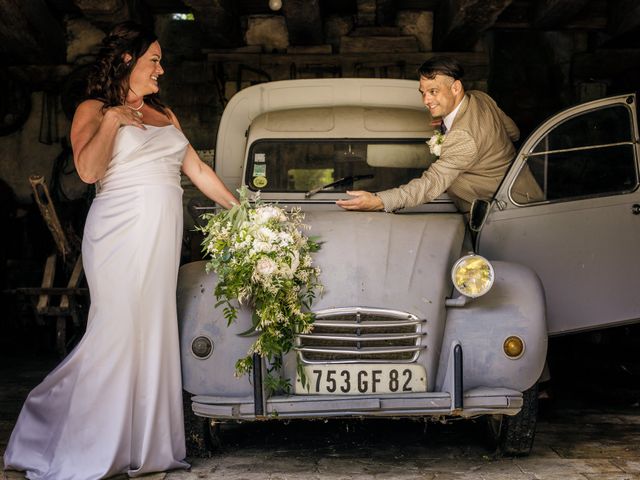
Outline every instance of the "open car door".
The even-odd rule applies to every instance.
[[[640,191],[638,187],[638,133],[636,95],[624,95],[583,104],[561,112],[544,123],[525,142],[492,202],[487,218],[478,236],[477,247],[480,254],[492,259],[519,262],[532,267],[542,280],[546,294],[548,331],[553,334],[611,326],[640,320]]]

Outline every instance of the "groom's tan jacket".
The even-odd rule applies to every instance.
[[[515,150],[512,142],[519,139],[519,131],[513,120],[506,115],[487,94],[479,91],[470,91],[465,93],[462,103],[441,146],[441,156],[421,176],[400,187],[377,193],[388,212],[429,202],[447,191],[461,212],[468,212],[472,201],[477,198],[491,199],[515,155]]]

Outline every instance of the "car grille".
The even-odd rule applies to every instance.
[[[426,335],[421,326],[427,321],[407,312],[385,309],[350,307],[317,311],[312,333],[297,335],[295,349],[301,356],[302,361],[306,363],[353,363],[365,361],[370,362],[385,362],[407,363],[415,361],[422,350],[427,348],[423,340]]]

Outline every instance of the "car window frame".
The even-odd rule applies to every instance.
[[[552,122],[547,129],[542,132],[534,131],[533,136],[537,137],[536,141],[524,153],[521,149],[515,159],[523,159],[518,162],[517,170],[511,178],[507,191],[508,197],[511,203],[518,208],[523,208],[537,206],[571,202],[595,198],[611,197],[633,193],[640,188],[640,177],[637,133],[634,127],[633,107],[638,108],[626,102],[617,102],[578,111],[557,122],[553,122],[554,117],[562,116],[564,112],[558,114],[545,123]],[[512,194],[513,189],[522,171],[528,163],[530,158],[545,155],[568,152],[591,150],[625,145],[630,145],[633,155],[633,162],[635,177],[635,183],[632,188],[615,192],[605,192],[598,194],[583,195],[549,200],[544,200],[527,203],[519,203]],[[539,144],[546,137],[556,128],[578,117],[600,110],[617,107],[622,105],[627,109],[630,131],[632,137],[630,141],[585,146],[562,149],[548,150],[532,153]],[[502,189],[500,186],[497,192]]]

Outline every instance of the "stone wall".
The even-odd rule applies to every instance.
[[[51,184],[51,175],[55,161],[64,153],[60,138],[67,136],[70,124],[60,107],[59,96],[53,98],[58,107],[51,125],[57,125],[57,135],[53,132],[51,138],[47,139],[48,129],[46,125],[41,125],[43,118],[43,98],[46,92],[36,91],[31,94],[32,106],[30,114],[25,124],[17,131],[11,134],[0,137],[0,177],[11,186],[20,203],[31,203],[31,188],[27,178],[31,175],[43,175]],[[86,187],[72,171],[71,174],[62,176],[63,188],[69,198],[78,198],[84,194]],[[53,141],[49,144],[42,141]]]

